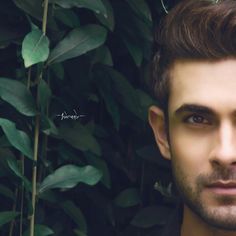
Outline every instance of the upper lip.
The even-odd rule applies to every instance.
[[[215,188],[213,187],[218,188],[236,188],[236,181],[216,181],[218,182],[214,182],[208,185],[208,187]]]

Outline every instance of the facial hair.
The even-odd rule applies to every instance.
[[[206,201],[202,198],[203,192],[206,186],[217,181],[221,180],[228,181],[232,181],[236,182],[236,175],[235,171],[221,167],[217,167],[213,170],[211,174],[201,174],[197,176],[195,180],[192,184],[185,172],[183,166],[178,165],[178,160],[172,159],[172,170],[175,183],[178,191],[184,203],[187,207],[206,223],[216,229],[228,231],[236,231],[236,196],[214,196],[214,200],[218,202],[218,206],[212,206],[208,205]]]

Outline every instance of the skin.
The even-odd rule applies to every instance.
[[[181,229],[181,236],[236,236],[236,59],[229,59],[215,62],[201,61],[179,61],[175,62],[171,70],[170,94],[168,108],[168,135],[165,126],[165,119],[163,111],[156,106],[152,106],[149,110],[149,121],[154,133],[156,141],[164,158],[171,160],[173,173],[176,184],[184,203],[184,212],[183,221]]]

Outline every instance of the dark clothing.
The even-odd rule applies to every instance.
[[[173,213],[169,218],[162,232],[161,236],[180,236],[181,234],[181,228],[183,213],[183,208],[182,206],[178,206]]]

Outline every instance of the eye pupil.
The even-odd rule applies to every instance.
[[[197,123],[202,123],[203,121],[203,117],[199,116],[193,116],[193,121]]]

